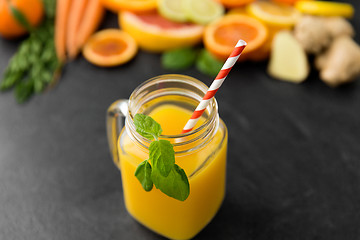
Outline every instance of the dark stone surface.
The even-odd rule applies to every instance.
[[[328,88],[319,80],[315,70],[305,83],[298,85],[272,80],[266,73],[266,63],[241,63],[233,70],[217,95],[221,115],[230,130],[226,200],[215,218],[195,239],[349,239],[360,239],[360,81],[335,89]],[[126,212],[123,201],[120,174],[113,164],[108,149],[105,128],[105,111],[112,102],[120,98],[127,98],[134,88],[146,79],[169,72],[162,69],[158,55],[140,52],[133,61],[123,66],[109,69],[94,67],[81,57],[66,66],[59,84],[53,91],[35,97],[23,105],[17,105],[11,92],[0,94],[0,239],[68,240],[94,239],[162,239],[135,222]],[[0,40],[0,73],[4,70],[9,59],[18,46],[18,42]],[[209,84],[212,80],[193,69],[181,73],[191,75]],[[108,13],[104,27],[116,27],[116,18]],[[358,12],[352,23],[360,34],[360,18]],[[359,12],[360,6],[358,1],[353,1]]]

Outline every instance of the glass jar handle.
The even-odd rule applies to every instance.
[[[113,158],[113,161],[117,164],[119,163],[118,148],[118,144],[117,144],[119,136],[124,125],[125,118],[127,114],[128,110],[128,100],[126,99],[121,99],[116,101],[110,105],[107,111],[106,123],[107,133],[108,142],[110,150],[110,152]]]

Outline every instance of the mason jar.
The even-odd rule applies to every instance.
[[[225,123],[219,117],[217,103],[215,97],[211,99],[197,126],[190,132],[181,134],[181,130],[207,91],[208,87],[200,81],[191,77],[182,75],[163,75],[153,78],[143,83],[134,90],[128,100],[118,100],[109,107],[107,115],[107,127],[109,143],[114,162],[121,173],[124,200],[126,208],[130,215],[139,222],[156,233],[171,239],[191,239],[204,228],[214,217],[222,204],[225,194],[227,143],[228,134]],[[166,195],[154,187],[150,192],[146,192],[134,174],[138,165],[149,157],[148,147],[151,141],[141,136],[136,131],[133,119],[136,113],[142,113],[151,116],[162,125],[163,133],[159,138],[170,141],[174,147],[176,164],[183,168],[188,177],[190,188],[190,193],[186,201],[179,201]]]

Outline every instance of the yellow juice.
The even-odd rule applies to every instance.
[[[195,150],[175,154],[176,164],[183,168],[189,178],[190,190],[190,196],[183,202],[169,197],[154,187],[150,192],[146,192],[142,187],[140,183],[134,175],[137,165],[148,158],[148,150],[137,142],[131,139],[128,134],[122,134],[119,139],[119,156],[120,160],[118,166],[121,171],[125,204],[128,211],[135,219],[150,229],[170,239],[189,239],[193,237],[205,227],[211,220],[219,209],[224,198],[225,192],[226,155],[227,147],[227,131],[224,123],[220,120],[219,127],[207,144]],[[181,107],[170,104],[164,104],[153,109],[148,115],[152,116],[161,126],[165,135],[179,134],[187,121],[191,117],[191,112]],[[198,125],[205,121],[203,118]]]

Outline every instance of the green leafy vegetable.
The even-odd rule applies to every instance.
[[[15,97],[19,103],[23,103],[35,93],[41,93],[48,86],[56,80],[56,77],[61,65],[58,61],[55,50],[54,39],[54,9],[56,1],[54,0],[44,0],[44,5],[46,13],[46,17],[40,26],[35,29],[31,27],[25,17],[20,11],[13,7],[10,8],[12,13],[19,23],[29,30],[31,30],[29,37],[22,42],[14,56],[11,59],[3,75],[3,79],[0,83],[0,90],[3,91],[15,88]]]
[[[135,172],[135,175],[142,185],[145,191],[151,191],[153,187],[153,182],[151,178],[151,175],[152,169],[150,164],[147,159],[140,164],[138,166]]]
[[[56,4],[56,0],[42,0],[42,2],[43,2],[46,15],[49,18],[54,18],[55,16]]]
[[[166,140],[158,140],[162,131],[161,126],[154,120],[150,117],[143,114],[136,114],[134,118],[134,124],[138,133],[150,140],[156,139],[151,142],[149,149],[149,158],[151,165],[148,160],[146,160],[139,164],[135,172],[135,175],[145,190],[145,191],[149,191],[153,188],[153,184],[164,193],[169,196],[181,201],[186,200],[190,192],[190,188],[187,176],[184,170],[175,164],[175,153],[172,144]]]
[[[221,69],[223,65],[223,62],[218,60],[209,52],[205,49],[202,49],[200,53],[198,59],[197,57],[196,65],[197,69],[201,72],[203,73],[211,76],[214,77],[218,74]]]
[[[136,114],[134,118],[134,122],[136,129],[137,132],[144,137],[150,140],[156,139],[161,135],[162,131],[161,126],[149,116],[142,114]]]
[[[179,166],[175,164],[174,166],[167,177],[162,176],[156,169],[152,173],[152,180],[157,188],[161,190],[164,193],[169,196],[179,200],[182,201],[186,200],[190,192],[189,193],[189,189],[190,191],[188,179],[184,170],[179,167]]]
[[[157,140],[159,141],[154,141],[150,144],[149,151],[149,156],[153,165],[154,165],[154,168],[158,169],[161,174],[162,175],[166,177],[169,174],[175,163],[175,157],[173,147],[171,143],[169,141],[165,140]]]
[[[177,49],[165,52],[162,56],[162,64],[165,69],[174,70],[180,70],[188,68],[192,66],[195,62],[197,56],[197,52],[195,49],[191,48],[179,48],[181,49]]]

